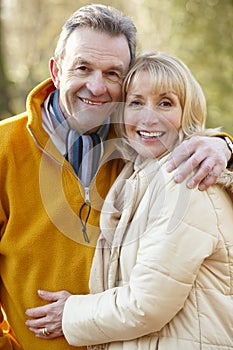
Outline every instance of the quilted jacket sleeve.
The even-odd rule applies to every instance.
[[[72,296],[66,302],[63,318],[63,328],[64,334],[69,343],[76,346],[97,344],[120,340],[130,340],[159,330],[170,321],[183,306],[188,296],[202,264],[205,258],[212,254],[218,244],[219,232],[218,216],[209,197],[208,191],[188,190],[185,184],[175,185],[172,180],[167,182],[164,193],[164,183],[157,184],[151,196],[150,210],[147,222],[146,232],[141,236],[136,263],[131,273],[129,283],[94,295]],[[205,220],[201,220],[203,213],[205,211]]]

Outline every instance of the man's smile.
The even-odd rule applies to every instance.
[[[85,103],[85,104],[92,105],[101,106],[105,104],[107,102],[105,101],[95,101],[84,98],[79,97],[81,101]]]

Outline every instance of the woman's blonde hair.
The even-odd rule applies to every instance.
[[[206,102],[204,94],[201,87],[188,68],[182,61],[171,55],[161,52],[148,52],[138,56],[125,78],[122,89],[123,97],[123,102],[125,102],[129,87],[133,79],[137,79],[141,72],[148,72],[150,76],[150,80],[149,82],[156,91],[160,91],[161,87],[166,91],[174,90],[179,99],[182,109],[181,133],[183,134],[183,138],[188,137],[194,134],[201,134],[205,131],[206,109]],[[118,136],[126,140],[127,140],[124,123],[124,103],[123,103],[117,115],[116,131]]]

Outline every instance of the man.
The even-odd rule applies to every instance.
[[[27,102],[27,112],[1,123],[0,132],[1,138],[0,165],[1,169],[0,224],[2,238],[0,248],[1,283],[0,298],[9,322],[19,343],[24,350],[66,350],[71,349],[63,337],[48,341],[53,336],[48,327],[49,317],[43,309],[36,314],[29,314],[34,322],[34,316],[39,320],[36,336],[25,325],[27,318],[25,310],[34,306],[43,305],[41,290],[66,290],[74,294],[85,294],[89,292],[88,288],[89,274],[96,241],[99,233],[99,216],[103,201],[110,187],[122,168],[122,160],[117,158],[113,141],[114,131],[108,119],[116,104],[121,98],[121,83],[135,54],[135,39],[136,31],[132,21],[114,9],[99,5],[91,5],[79,9],[67,22],[63,28],[54,56],[50,61],[51,78],[38,86],[30,93]],[[192,156],[180,176],[180,182],[194,166],[202,162],[202,166],[193,179],[191,185],[196,185],[211,172],[203,186],[210,185],[225,166],[231,154],[224,141],[219,138],[199,138],[189,141],[178,149],[174,159],[177,164],[187,158],[186,147]],[[11,344],[7,333],[0,338],[0,347],[5,349],[6,335],[9,349]]]

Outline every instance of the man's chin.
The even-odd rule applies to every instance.
[[[99,129],[99,127],[105,123],[105,120],[96,122],[95,118],[93,122],[88,122],[84,121],[83,123],[71,117],[70,119],[69,117],[69,124],[72,129],[77,130],[78,133],[81,134],[89,134],[95,132]]]

